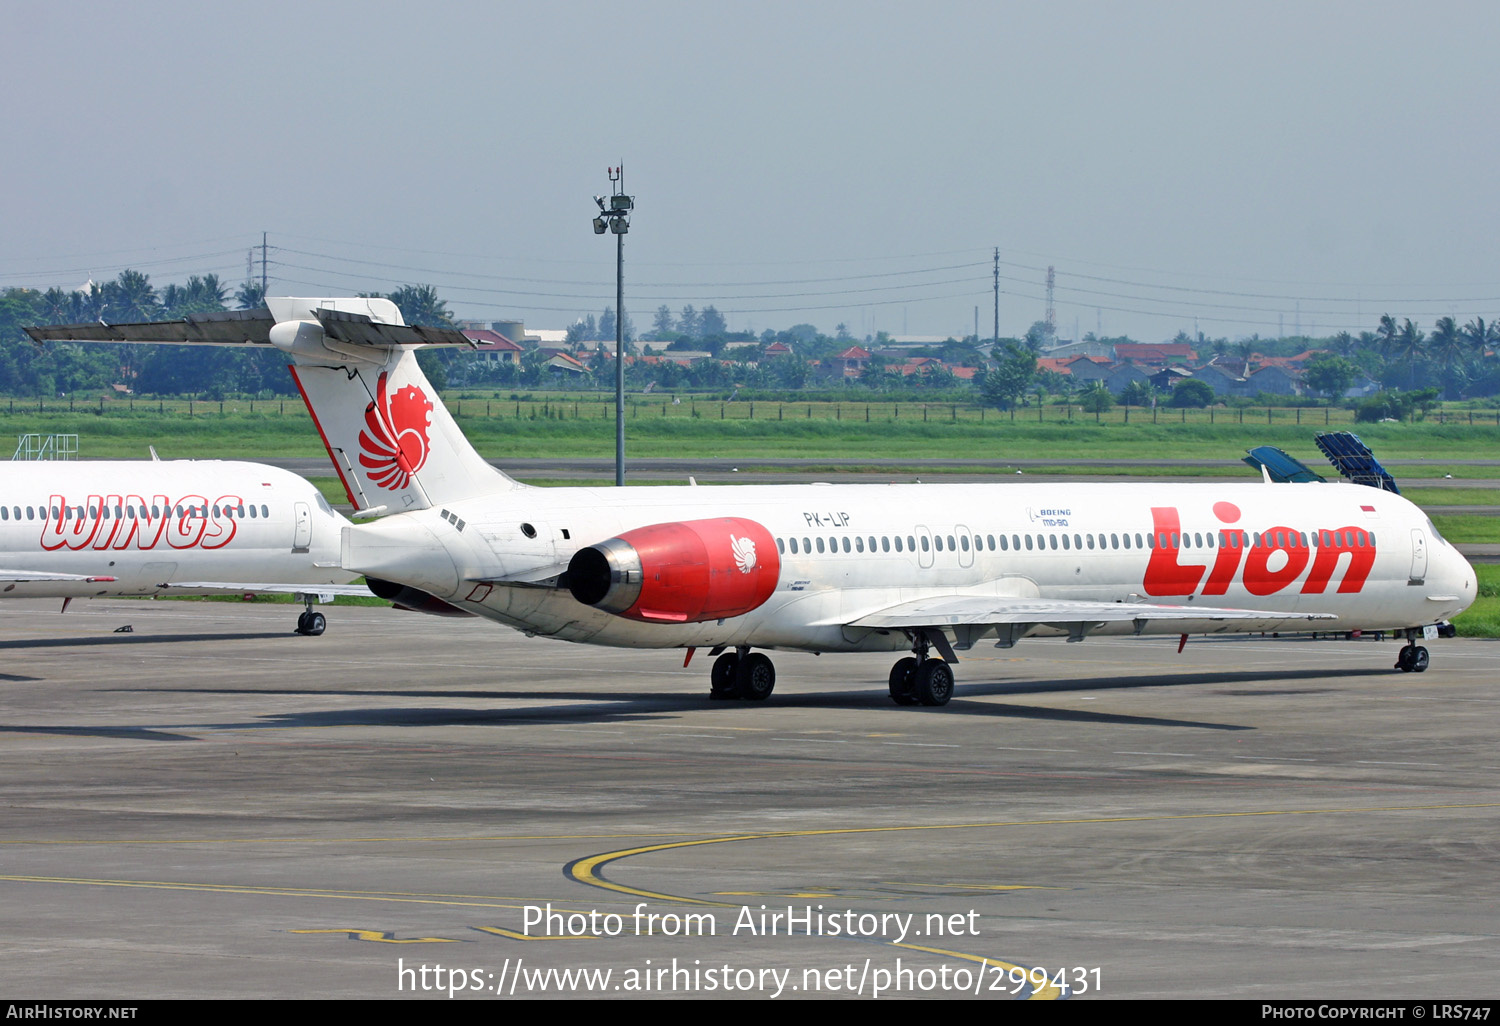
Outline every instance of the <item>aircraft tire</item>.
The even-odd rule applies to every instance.
[[[900,660],[893,666],[889,676],[889,695],[896,704],[909,706],[915,704],[917,700],[914,693],[914,679],[918,666],[917,660],[911,656]]]
[[[324,615],[318,612],[313,612],[307,615],[307,622],[305,630],[302,632],[307,636],[311,636],[315,637],[323,634],[326,628],[326,619]]]
[[[710,698],[716,700],[730,700],[742,697],[738,672],[738,654],[734,652],[725,652],[718,657],[711,669]]]
[[[309,612],[305,611],[298,616],[295,632],[300,635],[306,635],[309,616]]]
[[[765,655],[757,652],[748,654],[740,663],[737,673],[740,697],[750,700],[763,701],[773,693],[775,682],[775,674],[773,662]]]
[[[1430,656],[1428,650],[1422,646],[1416,646],[1412,648],[1409,669],[1413,672],[1421,673],[1428,669],[1430,662]]]
[[[915,694],[917,702],[926,706],[942,706],[947,704],[952,697],[954,685],[954,676],[950,666],[942,660],[931,658],[922,662],[918,669],[915,679]]]

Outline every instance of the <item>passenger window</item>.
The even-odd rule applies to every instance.
[[[1094,535],[1090,533],[1084,536],[1088,547],[1091,550],[1095,548],[1095,540]]]
[[[1156,536],[1154,533],[1146,534],[1146,547],[1153,550],[1156,546]],[[1139,534],[1137,537],[1139,542]]]
[[[989,551],[996,551],[996,541],[994,535],[986,535],[986,539]],[[1001,537],[1003,544],[1003,534]]]
[[[925,535],[921,537],[921,546],[923,551],[928,551],[929,547],[928,539]]]
[[[895,536],[895,551],[899,553],[903,551],[903,544],[900,536]]]
[[[851,550],[851,545],[848,537],[844,537],[842,540],[842,548],[845,553],[849,553]]]
[[[804,536],[803,543],[803,550],[805,554],[812,554],[813,550],[811,541],[808,537]]]
[[[782,540],[779,536],[776,540],[776,544],[778,549],[778,554],[785,554],[785,547]]]
[[[789,546],[792,554],[798,554],[798,543],[795,537],[789,538]]]
[[[1058,547],[1057,535],[1050,535],[1049,538],[1050,542],[1050,546],[1052,550],[1056,550]]]
[[[1069,538],[1065,533],[1062,537],[1062,545],[1064,550],[1069,550],[1071,547]]]
[[[856,536],[855,541],[855,547],[857,552],[863,553],[865,548],[863,538],[859,536]]]
[[[999,536],[1000,548],[1003,551],[1009,551],[1008,539],[1003,534]]]
[[[942,551],[943,547],[943,541],[941,535],[933,536],[933,546],[936,551]],[[924,540],[924,549],[925,547],[925,538]]]
[[[1028,551],[1033,550],[1033,540],[1031,534],[1024,535],[1025,541],[1025,546]]]
[[[882,552],[890,552],[890,542],[888,536],[881,536],[881,548]]]
[[[969,541],[967,536],[961,536],[960,540],[961,542],[961,547],[963,551],[968,551],[970,547],[969,545]]]
[[[948,536],[947,539],[948,547],[949,551],[956,551],[955,539],[954,536]]]
[[[916,544],[914,536],[907,536],[907,546],[910,551],[916,551]]]
[[[821,536],[816,541],[817,550],[820,554],[825,551],[824,540]]]

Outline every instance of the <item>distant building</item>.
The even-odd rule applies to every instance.
[[[486,362],[519,365],[523,348],[504,335],[490,328],[463,328],[463,334],[475,344],[475,355]]]

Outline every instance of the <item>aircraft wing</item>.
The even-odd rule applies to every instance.
[[[160,344],[270,344],[270,332],[276,323],[268,309],[245,311],[228,311],[190,316],[183,320],[112,325],[101,322],[86,324],[30,327],[24,329],[35,342],[53,341],[118,342]],[[388,324],[374,321],[366,315],[329,309],[314,311],[327,339],[343,343],[387,348],[424,345],[474,345],[460,331],[453,329]]]
[[[274,582],[196,582],[178,581],[159,586],[165,590],[196,591],[219,591],[231,593],[285,594],[318,596],[318,601],[327,602],[336,597],[375,597],[365,584],[297,584]]]
[[[0,569],[0,582],[73,582],[90,583],[101,582],[105,583],[117,581],[114,576],[96,576],[59,573]]]
[[[874,629],[898,629],[1010,624],[1059,624],[1183,620],[1337,620],[1335,614],[1236,609],[1209,606],[1095,602],[1059,599],[976,596],[936,596],[905,602],[867,613],[851,621],[839,619],[827,623]]]

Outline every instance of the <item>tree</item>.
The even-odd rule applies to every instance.
[[[257,309],[265,305],[265,291],[258,282],[247,279],[241,284],[234,297],[238,305],[238,309],[245,310]]]
[[[717,335],[724,335],[727,331],[727,323],[725,319],[714,306],[710,305],[703,308],[699,315],[699,333],[704,336]]]
[[[1437,320],[1427,342],[1427,352],[1437,365],[1437,371],[1443,383],[1444,398],[1458,399],[1467,375],[1467,360],[1471,346],[1452,316],[1445,316]]]
[[[994,355],[998,365],[986,374],[980,390],[985,403],[1002,409],[1014,407],[1030,388],[1036,375],[1036,355],[1028,349],[1014,344],[1007,344],[1002,352],[997,345]]]
[[[657,308],[653,321],[653,333],[657,338],[661,338],[673,331],[674,319],[671,309],[664,304]]]
[[[1324,394],[1332,405],[1339,400],[1357,377],[1359,369],[1351,360],[1329,353],[1320,353],[1307,361],[1303,371],[1303,379],[1308,386]]]
[[[1119,397],[1120,403],[1127,406],[1149,406],[1155,398],[1155,390],[1149,381],[1141,380],[1129,382],[1122,390]]]
[[[121,272],[115,281],[107,283],[103,288],[107,316],[106,320],[112,323],[127,323],[152,321],[159,315],[160,307],[156,291],[150,283],[149,276],[137,271],[127,269]]]
[[[1054,346],[1055,342],[1055,329],[1045,321],[1036,321],[1027,331],[1025,337],[1026,344],[1035,353],[1039,353]]]
[[[1211,404],[1215,397],[1213,389],[1207,382],[1190,378],[1186,378],[1177,382],[1172,391],[1169,405],[1181,408],[1204,408]]]
[[[1078,398],[1081,407],[1088,412],[1102,413],[1110,410],[1115,404],[1114,398],[1102,381],[1095,381],[1079,393]]]
[[[700,316],[692,305],[684,305],[678,318],[678,330],[685,338],[695,338],[701,333],[701,325]]]
[[[455,326],[445,302],[438,298],[435,288],[429,285],[406,285],[386,296],[398,306],[406,325],[450,328]]]
[[[614,341],[616,334],[616,318],[612,307],[606,307],[598,322],[598,330],[601,337],[607,340]]]

